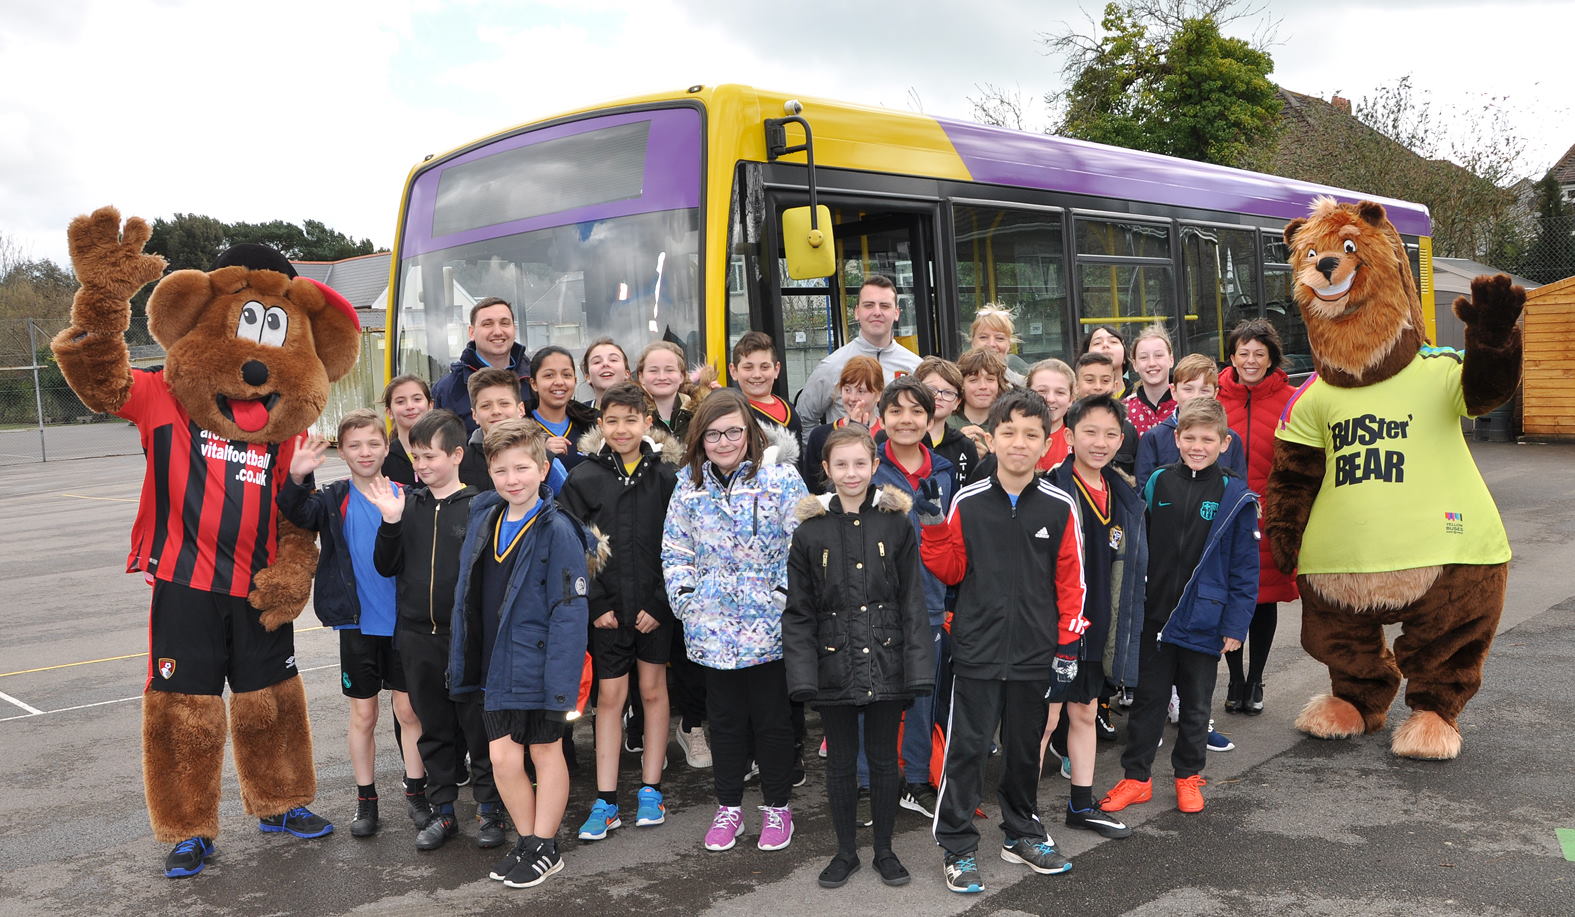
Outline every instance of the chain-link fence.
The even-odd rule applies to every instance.
[[[135,428],[126,421],[89,411],[68,386],[49,348],[49,342],[67,323],[26,318],[0,321],[0,465],[61,459],[133,454],[141,449]],[[134,317],[126,336],[134,366],[154,366],[162,363],[163,351],[148,334],[145,317]]]
[[[67,323],[32,319],[0,320],[0,465],[138,453],[141,447],[135,427],[124,420],[91,412],[67,385],[48,343]],[[362,332],[360,359],[350,373],[332,385],[327,406],[313,430],[332,438],[341,415],[355,408],[377,407],[382,386],[384,353],[382,329],[370,329]],[[135,315],[126,336],[133,367],[150,368],[163,364],[165,351],[149,336],[145,317]]]

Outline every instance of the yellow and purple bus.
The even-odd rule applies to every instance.
[[[513,127],[417,165],[406,182],[390,277],[388,371],[440,376],[465,345],[468,306],[486,295],[511,301],[527,351],[557,343],[578,354],[596,337],[612,336],[632,354],[656,338],[679,342],[693,363],[708,362],[725,372],[729,347],[748,329],[771,333],[786,353],[781,393],[793,397],[820,358],[856,333],[851,311],[863,275],[880,272],[896,280],[901,308],[899,338],[917,352],[955,356],[977,307],[995,301],[1015,311],[1023,361],[1073,355],[1088,324],[1167,322],[1180,353],[1203,352],[1223,360],[1223,336],[1242,318],[1266,317],[1279,328],[1291,373],[1312,369],[1280,229],[1321,193],[1351,201],[1368,195],[1299,181],[1057,137],[723,84],[637,98]],[[814,198],[830,212],[831,275],[802,281],[789,278],[782,215]],[[1422,205],[1380,198],[1411,252],[1431,338],[1434,334],[1429,214]],[[809,140],[811,160],[786,142]]]

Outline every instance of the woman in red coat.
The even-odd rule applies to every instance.
[[[1283,350],[1275,327],[1263,318],[1242,322],[1230,334],[1227,342],[1231,363],[1219,376],[1218,398],[1225,407],[1231,429],[1240,433],[1247,462],[1249,488],[1263,494],[1273,458],[1276,424],[1295,389],[1280,366]],[[1271,558],[1267,540],[1261,540],[1258,602],[1244,648],[1225,654],[1230,674],[1225,711],[1258,715],[1263,709],[1263,675],[1277,625],[1277,603],[1299,599],[1294,575],[1281,574]],[[1243,664],[1244,649],[1248,657],[1245,672]]]

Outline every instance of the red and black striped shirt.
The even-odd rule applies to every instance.
[[[196,589],[243,597],[249,594],[253,575],[273,561],[277,530],[276,498],[290,467],[295,438],[281,444],[252,444],[232,441],[196,426],[170,390],[162,369],[154,371],[134,370],[131,396],[117,415],[137,424],[146,460],[146,468],[128,561],[128,572],[145,571],[151,577]]]

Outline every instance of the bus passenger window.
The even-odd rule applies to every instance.
[[[1068,293],[1063,241],[1063,217],[1061,213],[959,205],[953,206],[956,246],[958,325],[964,334],[978,308],[993,302],[1013,311],[1017,343],[1008,364],[1018,372],[1044,358],[1066,358],[1072,349],[1068,329]],[[967,349],[969,342],[959,341],[958,348]]]
[[[1259,317],[1257,286],[1258,264],[1254,230],[1183,224],[1180,228],[1186,297],[1183,309],[1185,327],[1184,352],[1207,354],[1220,363],[1229,357],[1224,351],[1225,336],[1242,320]]]

